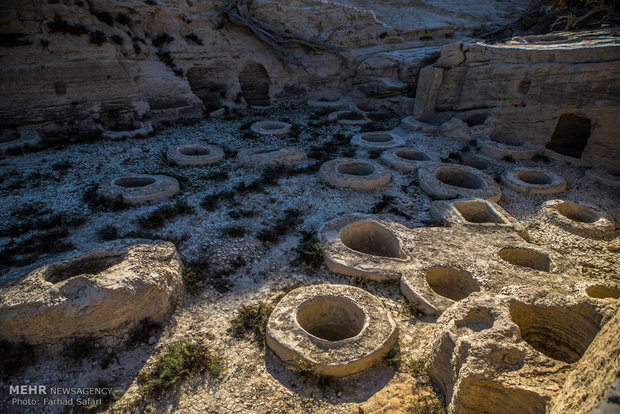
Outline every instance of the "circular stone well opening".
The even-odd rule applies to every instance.
[[[373,143],[385,143],[393,141],[394,139],[392,135],[388,133],[374,132],[376,133],[370,133],[364,134],[361,138],[365,141]]]
[[[400,241],[391,231],[378,223],[374,221],[365,221],[351,224],[342,229],[340,233],[340,239],[345,246],[355,251],[376,256],[395,258],[404,258],[400,248]]]
[[[478,176],[468,171],[462,169],[451,167],[440,167],[435,173],[435,177],[440,181],[446,184],[458,187],[470,189],[481,189],[485,187],[484,181]]]
[[[87,258],[76,260],[67,264],[53,267],[45,274],[43,279],[51,283],[58,283],[79,275],[94,275],[102,272],[122,262],[126,256],[123,255],[117,255],[113,256],[101,257],[93,258],[89,257]]]
[[[287,125],[283,123],[276,121],[266,121],[262,123],[261,124],[261,128],[267,130],[277,130],[285,128]]]
[[[410,150],[399,150],[394,153],[397,157],[410,161],[429,161],[431,158],[426,154],[420,151]]]
[[[427,283],[434,292],[444,297],[457,301],[462,300],[474,292],[480,291],[480,287],[474,278],[467,272],[449,267],[440,267],[427,270],[425,278]]]
[[[473,223],[504,223],[504,220],[492,209],[490,205],[482,201],[465,201],[463,202],[457,202],[453,204],[454,207],[466,221]]]
[[[354,112],[345,112],[338,114],[338,120],[343,120],[356,121],[363,120],[364,118],[361,114]]]
[[[553,359],[569,363],[577,362],[582,356],[600,329],[600,315],[589,308],[580,305],[570,308],[531,305],[519,303],[511,311],[511,317],[514,323],[518,326],[522,339],[538,351]]]
[[[557,209],[559,213],[571,220],[584,223],[592,223],[596,222],[599,218],[598,214],[591,208],[574,203],[568,202],[563,202],[557,205]]]
[[[265,149],[259,150],[253,153],[255,155],[270,153],[276,152],[280,150],[282,148],[267,148],[269,149]]]
[[[544,185],[551,184],[553,181],[552,177],[542,171],[534,169],[527,169],[517,172],[517,178],[522,181],[529,184],[538,185]]]
[[[126,188],[133,188],[144,187],[154,183],[157,181],[153,178],[147,177],[124,177],[116,180],[114,182],[115,185]]]
[[[331,97],[327,96],[322,96],[318,98],[319,103],[320,102],[329,103],[337,102],[341,98],[338,96]]]
[[[205,156],[210,154],[210,150],[201,146],[197,145],[192,145],[190,146],[184,146],[179,149],[179,152],[184,155],[189,156]]]
[[[549,272],[551,265],[551,260],[547,254],[532,249],[524,248],[502,248],[499,253],[500,257],[505,261],[514,265],[528,267],[532,269]]]
[[[301,304],[297,309],[297,321],[302,328],[308,333],[322,340],[329,341],[339,341],[354,337],[362,331],[365,323],[365,313],[355,302],[348,298],[337,296],[319,296],[311,299]]]
[[[596,298],[603,299],[607,298],[620,299],[620,290],[611,287],[599,285],[595,286],[591,286],[586,289],[586,294],[591,297]]]
[[[372,175],[375,171],[375,167],[368,163],[355,161],[353,161],[340,163],[337,167],[337,171],[342,174],[348,175],[363,176],[367,176]]]

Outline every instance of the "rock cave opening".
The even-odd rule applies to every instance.
[[[581,158],[583,152],[587,144],[591,134],[592,126],[591,120],[582,116],[574,114],[561,115],[558,120],[550,141],[546,144],[546,148],[558,153],[564,155],[576,158]]]
[[[297,320],[300,326],[308,333],[320,339],[327,341],[339,341],[354,337],[362,331],[366,319],[364,311],[354,302],[350,298],[335,296],[319,296],[311,299],[301,304],[297,309]]]
[[[399,239],[389,229],[374,221],[365,221],[351,224],[344,228],[340,233],[340,238],[343,244],[349,248],[355,251],[368,254],[375,256],[394,258],[403,258],[404,256],[401,250]]]
[[[470,273],[451,267],[439,267],[426,270],[425,279],[430,288],[436,293],[442,296],[450,299],[456,301],[462,300],[474,292],[481,291],[477,282]]]
[[[221,107],[221,100],[226,97],[227,91],[226,84],[220,81],[214,80],[218,78],[218,67],[211,67],[195,66],[188,69],[186,74],[189,85],[193,93],[201,99],[207,111],[210,112],[217,110]]]
[[[247,64],[239,74],[238,79],[243,97],[249,106],[268,106],[271,104],[270,97],[270,78],[268,73],[264,66],[258,63],[253,62]]]

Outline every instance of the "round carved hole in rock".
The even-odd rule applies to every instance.
[[[399,150],[394,153],[397,157],[410,161],[429,161],[430,157],[424,153],[420,151],[410,150]]]
[[[529,170],[522,170],[517,173],[518,179],[526,183],[536,185],[544,185],[552,183],[552,178],[547,174],[541,171],[537,170],[527,169]]]
[[[467,272],[449,267],[440,267],[427,270],[425,278],[427,283],[434,292],[440,295],[455,301],[462,300],[474,292],[480,291],[480,287],[474,278]]]
[[[117,264],[121,263],[124,259],[124,255],[115,255],[117,256],[112,256],[96,258],[89,258],[77,260],[65,265],[59,265],[52,268],[43,276],[44,280],[53,283],[58,283],[79,275],[94,275],[102,272]]]
[[[390,134],[384,133],[369,133],[364,135],[363,134],[362,139],[365,141],[375,143],[384,143],[389,142],[394,140],[394,139]]]
[[[502,248],[499,253],[500,257],[507,262],[514,265],[528,267],[537,270],[550,272],[551,260],[547,254],[532,249],[524,248]]]
[[[404,256],[401,251],[399,239],[388,229],[374,221],[365,221],[348,225],[340,232],[340,238],[343,244],[352,250],[371,255],[394,258],[403,258]]]
[[[187,156],[205,156],[210,154],[210,150],[206,148],[199,146],[184,146],[186,147],[181,147],[179,150],[180,153]]]
[[[326,341],[338,341],[347,339],[356,336],[362,331],[365,321],[365,313],[357,304],[348,298],[336,296],[325,296],[313,298],[301,304],[297,310],[297,321],[302,328],[309,334]]]
[[[557,205],[557,209],[559,213],[571,220],[584,223],[592,223],[596,222],[599,218],[598,214],[595,211],[588,207],[569,202],[564,202]]]
[[[460,213],[464,220],[473,223],[504,223],[504,221],[487,203],[480,201],[466,201],[464,202],[458,202],[453,204],[455,209]]]
[[[357,162],[354,161],[341,163],[337,166],[337,171],[342,174],[348,175],[363,176],[367,176],[371,175],[375,172],[375,168],[370,164],[362,162]]]
[[[338,119],[356,121],[364,119],[362,115],[355,112],[345,112],[338,115]]]
[[[569,363],[577,362],[581,358],[600,329],[600,315],[587,307],[579,306],[571,308],[531,305],[519,303],[511,311],[511,318],[518,327],[522,339],[538,351],[553,359]]]
[[[453,408],[456,408],[456,412],[464,414],[487,413],[509,413],[532,414],[541,414],[546,412],[546,406],[545,399],[537,393],[530,391],[517,388],[507,388],[496,382],[471,378],[464,378],[460,384],[458,396],[456,400],[453,404]]]
[[[596,285],[598,286],[591,286],[586,289],[586,294],[591,297],[600,299],[611,298],[617,299],[620,298],[620,290],[610,287]]]
[[[507,138],[502,136],[491,136],[491,141],[502,144],[507,145],[514,147],[521,147],[525,145],[523,142],[520,142],[513,140]]]
[[[324,102],[329,103],[336,102],[341,98],[339,97],[331,97],[321,96],[323,97],[319,97],[318,100],[320,102]]]
[[[436,171],[435,176],[438,180],[446,184],[458,187],[470,189],[481,189],[485,187],[484,181],[476,175],[468,171],[462,169],[450,167],[441,167]]]
[[[255,152],[254,151],[254,155],[270,153],[279,151],[281,149],[279,148],[269,148],[267,149],[259,150]]]
[[[286,125],[282,123],[274,121],[266,121],[268,122],[264,122],[261,124],[261,128],[267,130],[277,130],[282,129],[286,127]]]
[[[123,177],[125,178],[120,178],[114,181],[114,184],[121,187],[129,188],[133,188],[144,187],[154,183],[157,181],[153,178],[147,177]]]

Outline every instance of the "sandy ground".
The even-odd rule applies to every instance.
[[[210,412],[217,413],[338,412],[353,413],[413,412],[423,406],[418,400],[434,393],[424,374],[408,368],[407,361],[425,358],[434,328],[434,317],[408,314],[397,284],[368,282],[361,286],[378,296],[394,317],[401,331],[397,350],[401,363],[383,363],[360,374],[336,380],[323,387],[302,378],[257,342],[233,338],[226,330],[240,305],[274,298],[292,285],[360,283],[347,277],[328,272],[324,265],[316,272],[308,275],[292,262],[303,231],[316,232],[322,223],[345,213],[368,212],[386,195],[394,197],[393,210],[381,212],[410,228],[433,224],[429,210],[432,200],[417,185],[416,174],[391,170],[393,182],[378,190],[363,192],[330,187],[315,173],[280,178],[277,185],[267,186],[263,192],[238,194],[233,202],[224,200],[214,212],[205,211],[199,204],[206,195],[233,188],[237,183],[254,179],[261,173],[239,167],[230,153],[249,146],[293,144],[306,150],[330,140],[338,133],[352,136],[360,128],[321,124],[304,105],[247,114],[235,119],[206,121],[189,126],[169,127],[148,138],[68,145],[0,160],[0,221],[9,226],[24,220],[17,210],[31,204],[40,212],[61,213],[74,217],[83,216],[86,222],[70,228],[69,240],[81,251],[102,242],[97,230],[106,225],[116,225],[121,236],[140,229],[135,220],[160,206],[183,199],[196,209],[194,214],[176,218],[153,233],[162,238],[174,240],[185,261],[206,260],[217,270],[239,257],[246,263],[226,278],[230,290],[208,287],[198,296],[185,296],[179,307],[164,323],[165,328],[144,344],[128,348],[124,343],[102,346],[96,355],[77,364],[57,355],[57,348],[40,349],[37,363],[25,368],[7,383],[0,383],[2,391],[11,383],[52,384],[56,386],[87,386],[103,381],[120,390],[125,402],[136,397],[138,371],[153,361],[161,348],[174,339],[187,338],[208,344],[224,358],[226,370],[219,376],[199,375],[135,409],[140,412]],[[560,162],[517,161],[516,165],[544,167],[567,179],[568,190],[558,196],[528,196],[505,189],[500,204],[528,228],[532,242],[557,250],[583,272],[584,278],[620,280],[620,258],[605,248],[612,239],[598,240],[575,236],[543,221],[538,208],[544,200],[555,198],[594,203],[620,220],[620,195],[585,178],[583,168],[574,168]],[[93,184],[128,172],[172,174],[182,179],[183,189],[175,198],[118,211],[92,211],[83,200],[84,193]],[[219,145],[230,155],[220,164],[203,167],[174,167],[165,161],[165,150],[174,144],[200,142]],[[445,157],[465,145],[436,136],[413,133],[398,128],[397,117],[374,127],[392,129],[405,138],[410,146]],[[240,127],[255,119],[285,119],[299,126],[299,132],[284,138],[247,136]],[[301,222],[276,243],[263,243],[255,237],[260,230],[272,226],[287,208],[301,211]],[[1,277],[3,284],[17,281],[32,268],[56,260],[54,255],[42,255],[29,265],[12,269]],[[503,161],[482,160],[489,167],[484,171],[493,177],[516,164]],[[40,409],[15,409],[3,392],[0,403],[0,411],[44,412]],[[235,224],[248,230],[243,237],[222,236],[222,229]],[[0,249],[33,235],[36,230],[12,238],[0,238]],[[228,173],[227,180],[210,179],[216,171]],[[234,218],[239,210],[252,211],[254,216]],[[71,167],[61,168],[53,166],[68,160]],[[339,152],[351,151],[351,147],[344,143]],[[358,150],[359,159],[373,155]],[[48,412],[63,412],[57,406]],[[468,154],[477,156],[473,147]]]

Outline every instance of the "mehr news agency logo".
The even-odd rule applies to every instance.
[[[102,405],[104,399],[116,398],[121,390],[115,390],[109,387],[54,387],[43,385],[9,385],[9,390],[11,405],[18,406],[35,406],[39,405],[52,406],[98,406]]]

